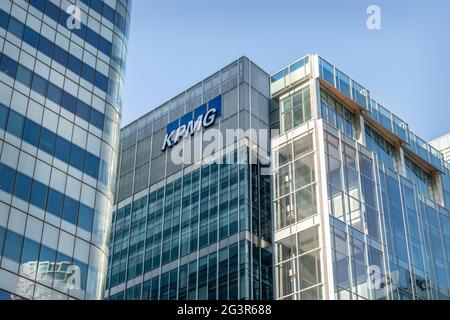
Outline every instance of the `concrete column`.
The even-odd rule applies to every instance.
[[[396,166],[399,174],[405,177],[406,177],[406,168],[405,163],[404,150],[402,146],[401,145],[397,145],[396,148],[395,153],[396,151],[395,158]]]
[[[327,178],[325,155],[325,141],[324,120],[316,120],[315,132],[316,146],[316,151],[315,158],[317,185],[318,207],[320,214],[321,227],[320,230],[320,244],[322,252],[322,270],[321,270],[324,287],[323,291],[325,300],[334,300],[335,298],[334,282],[333,263],[331,237],[330,215],[328,203]]]
[[[435,196],[435,202],[444,207],[445,207],[444,193],[443,189],[442,178],[441,173],[436,171],[437,172],[432,173],[432,181],[433,185],[432,186]]]
[[[311,111],[311,115],[312,119],[316,119],[321,118],[321,112],[320,91],[320,87],[319,80],[317,79],[312,79],[310,82],[310,97]]]
[[[365,125],[364,118],[361,111],[359,113],[355,114],[356,118],[356,124],[357,136],[356,138],[357,142],[365,146],[366,146],[365,131]]]

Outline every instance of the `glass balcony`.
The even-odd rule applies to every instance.
[[[392,115],[393,119],[394,131],[394,133],[398,136],[404,141],[408,142],[409,140],[409,133],[408,124],[401,119],[394,115]]]
[[[410,131],[407,123],[392,113],[374,100],[370,98],[370,92],[361,85],[343,73],[334,66],[319,56],[319,69],[321,78],[344,94],[349,97],[359,105],[368,111],[366,115],[403,140],[407,149],[415,153],[428,162],[440,170],[443,171],[448,164],[444,162],[442,154],[426,142],[415,135]]]
[[[310,61],[309,55],[298,60],[284,69],[280,71],[271,77],[270,81],[270,85],[271,97],[275,96],[276,94],[304,79],[311,74]]]
[[[411,132],[409,132],[409,138],[410,136],[409,142],[405,146],[407,149],[415,153],[438,169],[444,171],[445,165],[442,154],[431,146],[425,141]]]
[[[370,94],[368,90],[345,74],[329,63],[320,57],[319,58],[319,65],[320,77],[334,87],[349,97],[359,105],[363,108],[367,110],[369,105],[370,98]]]

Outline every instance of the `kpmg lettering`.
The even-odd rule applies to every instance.
[[[164,151],[168,148],[170,148],[178,143],[182,137],[187,137],[204,128],[206,129],[214,124],[216,119],[221,113],[221,95],[196,108],[193,112],[186,114],[179,119],[169,124],[167,127],[166,133],[161,150]]]

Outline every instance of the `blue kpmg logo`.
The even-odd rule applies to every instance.
[[[166,133],[161,150],[163,151],[177,144],[182,137],[187,137],[204,128],[206,129],[214,124],[217,117],[221,116],[221,107],[222,101],[221,96],[217,96],[217,97],[198,107],[192,112],[187,113],[180,118],[167,125]]]

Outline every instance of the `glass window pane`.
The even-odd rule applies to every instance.
[[[9,117],[7,131],[17,137],[21,138],[24,124],[24,117],[19,114],[18,113],[11,110],[9,113]]]
[[[23,140],[24,140],[29,143],[36,147],[38,146],[39,139],[40,133],[40,126],[39,126],[34,122],[28,119],[25,119],[25,123],[23,136]]]

